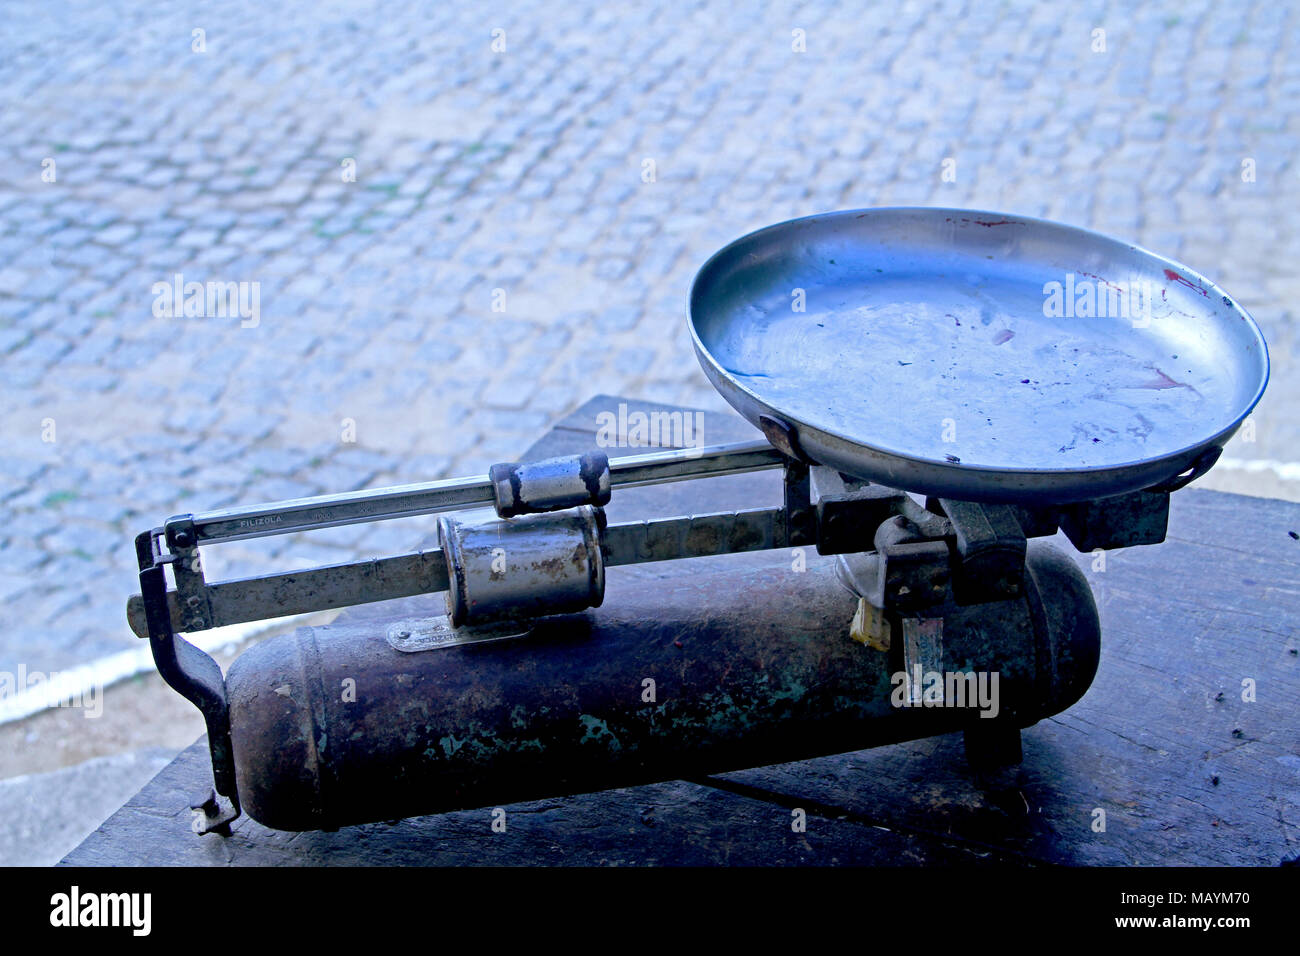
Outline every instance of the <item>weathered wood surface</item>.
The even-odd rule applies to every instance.
[[[1169,540],[1163,545],[1110,553],[1104,571],[1092,570],[1092,556],[1079,555],[1102,611],[1103,649],[1099,674],[1087,696],[1071,710],[1024,731],[1025,763],[993,780],[973,781],[957,735],[713,777],[507,806],[507,833],[492,833],[489,810],[467,811],[322,833],[280,834],[243,817],[229,839],[191,834],[187,804],[210,778],[202,740],[185,752],[63,861],[69,865],[556,864],[1182,864],[1273,865],[1300,855],[1300,544],[1300,505],[1189,489],[1173,495]],[[612,521],[780,502],[780,478],[775,472],[618,491],[608,510]],[[601,395],[562,421],[525,454],[564,454],[591,447],[597,413],[626,401],[631,410],[657,406]],[[352,624],[429,612],[437,598],[424,597],[348,610]],[[734,416],[707,415],[704,438],[709,444],[757,434]],[[697,559],[701,570],[718,562],[787,562],[785,553]],[[791,832],[791,808],[807,812],[807,833]],[[1255,702],[1242,700],[1245,679],[1255,681]],[[619,573],[656,574],[650,567],[610,570]]]

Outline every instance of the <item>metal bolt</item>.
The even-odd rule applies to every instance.
[[[217,796],[214,789],[209,789],[206,793],[200,794],[190,805],[190,809],[206,814],[215,814],[219,806]]]
[[[191,534],[187,531],[182,530],[174,533],[173,538],[174,543],[179,547],[184,548],[188,548],[193,542]]]
[[[190,807],[192,812],[191,827],[194,833],[201,834],[216,832],[224,836],[230,836],[230,822],[239,815],[232,807],[223,807],[220,799],[214,790],[209,790],[205,795],[201,795],[191,802]]]
[[[202,602],[200,597],[197,595],[192,595],[187,598],[187,603],[190,608],[198,608]]]

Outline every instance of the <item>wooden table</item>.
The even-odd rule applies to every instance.
[[[493,833],[489,808],[301,835],[272,831],[243,816],[229,838],[191,833],[189,803],[211,783],[206,743],[201,738],[63,860],[64,865],[569,864],[1120,864],[1273,865],[1300,856],[1300,527],[1300,504],[1192,489],[1173,494],[1168,539],[1163,545],[1110,553],[1104,571],[1093,571],[1091,556],[1078,555],[1101,608],[1103,644],[1099,673],[1090,692],[1074,708],[1024,731],[1024,764],[979,788],[970,776],[959,735],[710,777],[507,806],[508,832]],[[769,472],[617,491],[608,511],[612,521],[780,502],[780,474]],[[574,453],[593,446],[599,411],[673,409],[600,395],[559,423],[521,457]],[[706,414],[704,437],[708,444],[754,437],[758,432],[733,415]],[[385,620],[409,616],[413,599],[348,609],[346,621],[383,628]],[[696,560],[789,560],[784,553]],[[807,812],[807,832],[791,831],[793,808]],[[1243,680],[1254,680],[1254,702],[1243,700]]]

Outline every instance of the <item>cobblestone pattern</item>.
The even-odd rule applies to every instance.
[[[691,274],[715,248],[751,229],[797,215],[877,203],[954,205],[1047,216],[1131,239],[1210,274],[1256,315],[1273,347],[1274,377],[1253,444],[1233,446],[1235,457],[1295,459],[1297,258],[1300,14],[1287,4],[1182,2],[1130,11],[1130,4],[899,2],[840,11],[828,5],[546,2],[511,4],[233,3],[216,8],[50,0],[6,5],[0,23],[0,509],[0,669],[61,669],[132,645],[122,606],[134,586],[132,535],[173,513],[478,471],[515,454],[561,413],[597,391],[719,408],[693,359],[682,316]],[[245,571],[379,555],[414,545],[429,527],[416,521],[228,547],[223,566]],[[154,317],[155,282],[260,282],[260,320]],[[956,159],[956,182],[941,181],[943,159]],[[1255,181],[1242,181],[1243,159],[1254,160]]]

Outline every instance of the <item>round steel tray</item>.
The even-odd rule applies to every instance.
[[[1021,216],[938,208],[880,208],[824,214],[774,225],[736,240],[710,258],[695,277],[689,298],[689,322],[697,355],[712,384],[735,409],[757,426],[764,415],[787,425],[805,457],[850,475],[918,493],[976,501],[1045,504],[1079,501],[1157,486],[1172,487],[1206,470],[1264,392],[1268,376],[1267,348],[1255,321],[1217,286],[1181,264],[1094,232]]]

